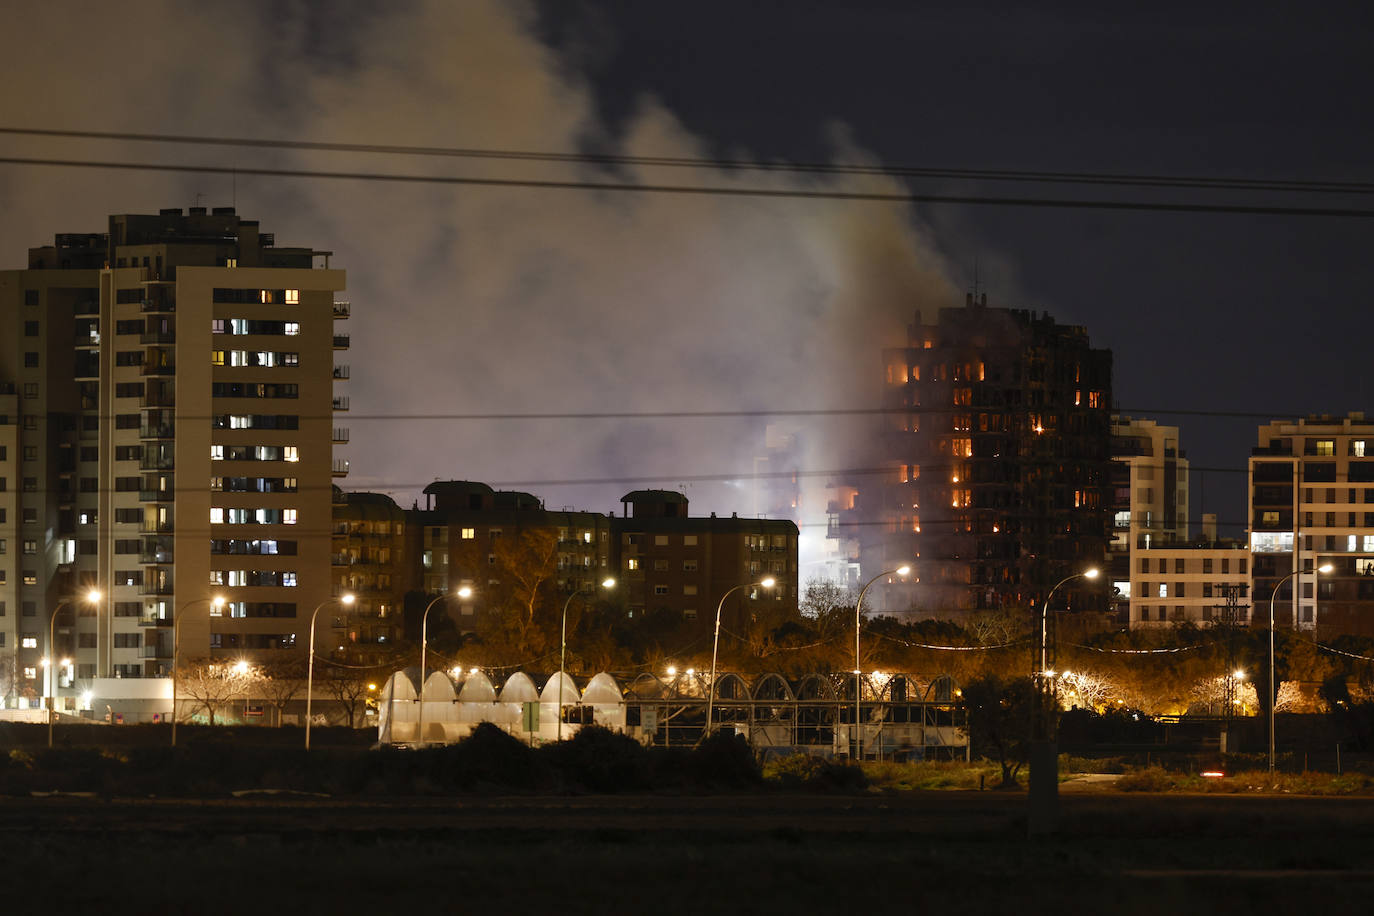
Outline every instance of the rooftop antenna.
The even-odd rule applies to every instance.
[[[204,196],[203,192],[198,192],[194,195],[194,199],[193,206],[199,208],[201,200]]]
[[[973,297],[975,304],[979,298],[980,285],[979,266],[979,260],[977,255],[975,255],[973,286]]]

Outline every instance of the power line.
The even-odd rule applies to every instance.
[[[1071,209],[1350,218],[1363,219],[1374,218],[1374,209],[1261,206],[1109,200],[1089,200],[851,191],[816,189],[787,189],[709,185],[700,186],[601,181],[496,178],[324,170],[63,159],[31,157],[0,157],[0,164],[200,174],[245,175],[264,177],[327,179],[392,183],[553,190],[574,190],[779,199],[841,200],[859,202],[952,204]]]
[[[709,157],[673,157],[405,145],[349,143],[116,132],[0,127],[0,134],[176,144],[385,155],[609,165],[631,165],[677,168],[708,168],[716,170],[963,179],[1045,183],[1070,183],[1203,189],[1327,193],[1374,193],[1374,183],[1351,181],[1320,181],[1289,179],[1248,179],[1201,176],[1174,176],[1109,173],[887,165],[877,166],[845,163],[785,162]]]

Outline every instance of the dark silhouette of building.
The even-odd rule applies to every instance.
[[[853,503],[838,513],[837,526],[845,536],[857,539],[863,579],[912,563],[915,575],[886,586],[875,598],[874,611],[948,614],[1036,603],[1060,578],[1104,563],[1110,538],[1111,352],[1091,347],[1085,328],[1058,324],[1047,314],[989,307],[970,296],[965,307],[940,309],[935,323],[924,324],[918,311],[904,347],[885,350],[884,429],[880,441],[879,474],[856,480]],[[1096,583],[1068,583],[1055,597],[1074,608],[1105,609],[1101,580]]]

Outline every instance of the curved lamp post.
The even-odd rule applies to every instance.
[[[730,594],[743,588],[760,587],[770,589],[776,584],[775,579],[771,577],[767,577],[757,582],[737,585],[726,591],[719,602],[715,619],[712,659],[709,677],[706,727],[702,738],[709,737],[712,731],[713,700],[716,689],[715,677],[719,636],[723,605]]]
[[[428,603],[422,615],[421,649],[420,660],[420,676],[418,696],[419,706],[417,728],[417,744],[423,747],[424,703],[425,678],[427,643],[427,620],[430,610],[437,604],[452,596],[447,593],[442,593]],[[469,586],[462,586],[455,593],[457,597],[466,599],[474,593]]]
[[[1047,667],[1047,634],[1048,608],[1053,595],[1063,584],[1078,578],[1093,580],[1099,576],[1100,570],[1095,567],[1070,575],[1057,582],[1049,591],[1042,606],[1039,675],[1044,678]]]
[[[53,747],[55,709],[58,693],[58,673],[59,661],[56,657],[55,646],[55,623],[60,610],[77,602],[95,604],[101,600],[102,594],[97,590],[91,590],[79,598],[69,598],[59,602],[50,617],[48,648],[48,657],[45,661],[52,688],[48,706],[48,747]]]
[[[1277,697],[1275,690],[1275,600],[1284,582],[1308,571],[1296,570],[1279,580],[1274,589],[1269,604],[1269,629],[1268,740],[1268,772],[1272,778],[1275,771],[1275,709]],[[1315,572],[1324,574],[1332,572],[1333,564],[1327,563],[1316,568]]]
[[[173,628],[172,685],[172,721],[171,744],[174,748],[177,743],[177,707],[179,634],[180,625],[185,611],[190,607],[201,602],[207,602],[211,608],[222,609],[226,601],[221,595],[210,598],[194,599],[184,604],[174,613]]]
[[[312,719],[313,675],[315,628],[316,618],[319,612],[324,606],[336,602],[345,608],[353,604],[355,597],[350,593],[346,593],[341,596],[329,598],[317,605],[310,618],[308,656],[307,701],[305,737],[305,750],[310,750],[311,723]]]
[[[565,677],[564,673],[566,648],[566,633],[567,613],[572,599],[577,595],[583,593],[590,593],[595,590],[591,585],[575,590],[569,595],[563,606],[561,632],[558,703],[557,718],[557,740],[562,741],[563,693]],[[600,587],[608,590],[615,587],[617,581],[609,576],[600,583]]]
[[[860,722],[861,678],[860,647],[860,633],[862,601],[869,587],[882,578],[894,575],[905,577],[911,572],[910,565],[903,565],[899,568],[881,573],[865,583],[861,589],[856,603],[855,616],[856,623],[855,642],[856,715],[855,724],[855,745],[856,759],[862,760],[862,736]]]

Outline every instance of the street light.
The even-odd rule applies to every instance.
[[[1268,769],[1271,779],[1275,771],[1275,709],[1277,697],[1275,690],[1275,600],[1284,582],[1307,571],[1296,570],[1279,580],[1272,593],[1269,605],[1269,648],[1268,721]],[[1315,572],[1323,574],[1332,572],[1333,564],[1327,563],[1316,568]]]
[[[174,613],[173,628],[172,685],[172,724],[171,743],[174,748],[177,743],[177,711],[176,707],[177,699],[178,675],[179,629],[185,611],[190,607],[201,602],[207,602],[213,609],[222,609],[226,600],[221,596],[194,599],[184,604]]]
[[[861,609],[863,599],[869,587],[882,578],[894,575],[905,577],[911,572],[910,565],[902,565],[896,569],[881,573],[866,582],[861,589],[856,603],[855,618],[856,622],[855,643],[855,677],[856,685],[855,752],[857,760],[862,760],[862,735],[860,723],[861,680],[860,641]]]
[[[563,700],[564,683],[565,677],[566,631],[567,613],[572,599],[580,593],[595,591],[591,585],[575,590],[567,597],[562,613],[558,701],[557,718],[557,740],[561,742],[562,738]],[[615,587],[617,581],[609,576],[600,583],[600,587],[608,590]]]
[[[715,677],[719,636],[722,610],[726,599],[734,592],[743,588],[760,587],[770,589],[775,586],[775,578],[767,577],[757,582],[737,585],[726,591],[719,602],[715,619],[712,660],[709,676],[707,714],[706,725],[703,738],[710,736],[712,729],[713,700],[716,688],[716,681]]]
[[[58,695],[58,668],[55,647],[55,622],[61,609],[78,601],[83,603],[96,604],[101,600],[102,596],[98,590],[91,590],[79,598],[69,598],[59,602],[50,617],[48,648],[48,657],[43,660],[51,686],[51,694],[48,705],[48,747],[53,747],[55,707]]]
[[[346,593],[341,596],[329,598],[317,605],[310,618],[309,639],[306,722],[305,735],[305,750],[310,750],[313,688],[313,673],[315,626],[316,618],[320,610],[325,606],[331,603],[336,602],[345,607],[351,606],[355,599],[354,594]]]
[[[441,593],[426,606],[422,616],[422,630],[420,663],[419,704],[419,710],[417,728],[417,743],[423,746],[424,702],[427,639],[427,620],[430,610],[438,603],[451,596],[447,593]],[[465,585],[456,590],[456,596],[466,599],[471,596],[473,592],[471,588]]]
[[[1054,585],[1048,593],[1042,606],[1040,653],[1040,663],[1039,670],[1043,678],[1048,667],[1047,658],[1048,608],[1052,597],[1056,590],[1066,583],[1078,578],[1093,580],[1099,576],[1100,570],[1095,567],[1084,571],[1067,576]]]

